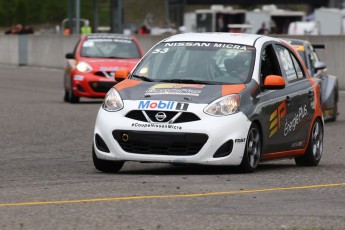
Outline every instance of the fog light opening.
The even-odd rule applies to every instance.
[[[82,92],[86,92],[84,88],[82,86],[78,84],[77,87],[78,91]]]
[[[101,135],[96,134],[95,137],[95,142],[97,149],[99,149],[101,151],[105,152],[110,153],[110,151],[105,142],[100,136]]]
[[[233,149],[233,140],[229,140],[223,144],[216,152],[213,156],[214,158],[218,158],[223,157],[230,155]]]

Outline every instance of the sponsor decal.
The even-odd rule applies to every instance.
[[[235,139],[235,143],[245,143],[246,139],[247,138],[242,138],[238,139]]]
[[[174,43],[165,43],[165,47],[204,47],[223,48],[233,49],[242,50],[247,50],[247,47],[242,45],[225,43],[216,43],[198,42],[176,42]],[[165,53],[169,50],[167,49],[158,49],[154,51],[152,52],[154,53]]]
[[[206,85],[196,84],[171,84],[167,83],[169,84],[157,84],[151,87],[146,91],[145,95],[182,95],[195,96],[199,96],[202,91],[200,90],[192,89],[195,88],[199,89],[204,87]]]
[[[270,131],[269,138],[270,138],[275,134],[276,134],[278,130],[279,130],[281,126],[281,122],[282,118],[286,115],[286,101],[284,100],[281,104],[280,103],[278,107],[270,116]]]
[[[74,80],[79,81],[83,81],[84,80],[84,76],[80,75],[74,75],[73,79],[74,77]]]
[[[295,50],[298,51],[305,51],[305,47],[302,45],[292,45]]]
[[[246,50],[246,46],[237,45],[231,44],[216,43],[215,42],[214,47],[219,48],[224,48],[233,49],[242,50]]]
[[[296,130],[296,128],[298,128],[304,125],[304,122],[302,121],[306,120],[308,112],[306,106],[306,105],[299,107],[298,113],[296,113],[292,120],[288,121],[287,118],[285,122],[284,132],[284,136],[286,136],[290,133]]]
[[[138,109],[150,109],[154,110],[157,109],[174,110],[178,110],[187,111],[189,104],[187,103],[183,103],[171,101],[150,101],[146,100],[148,101],[139,101]]]
[[[116,71],[120,68],[118,67],[105,67],[101,66],[100,69],[100,71]]]
[[[112,43],[116,42],[121,43],[132,43],[131,40],[120,39],[116,38],[97,38],[93,39],[89,39],[83,43],[83,47],[90,47],[94,46],[94,43],[101,42],[107,42]]]
[[[334,110],[332,109],[326,109],[328,110],[324,110],[323,113],[324,116],[332,116],[334,114]]]
[[[169,124],[165,124],[149,123],[150,124],[146,123],[143,124],[139,123],[132,123],[132,127],[145,128],[159,128],[168,129],[181,130],[182,128],[183,127]]]
[[[305,141],[302,141],[294,143],[291,145],[291,148],[295,148],[302,147],[305,145]]]

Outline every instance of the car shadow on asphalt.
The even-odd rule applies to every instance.
[[[84,100],[86,101],[81,101],[77,103],[72,103],[61,101],[54,101],[55,103],[60,104],[72,105],[74,106],[86,104],[97,104],[101,105],[103,102],[103,100],[90,100],[88,101]]]
[[[143,164],[149,167],[143,167],[139,169],[132,169],[124,167],[121,171],[114,174],[139,175],[213,175],[236,174],[247,174],[243,172],[237,167],[233,166],[232,167],[226,166],[213,166],[191,165],[168,165],[170,164],[155,166],[153,167],[148,164]],[[300,167],[298,167],[293,162],[289,163],[266,163],[260,164],[254,173],[265,173],[265,172],[281,170],[282,171],[291,169],[295,170]]]

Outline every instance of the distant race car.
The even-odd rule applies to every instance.
[[[131,72],[125,69],[118,70],[115,77],[119,83],[109,90],[98,113],[95,125],[92,151],[94,166],[99,170],[105,172],[118,172],[126,161],[147,162],[162,162],[175,164],[231,165],[238,166],[244,172],[253,172],[260,161],[281,158],[294,158],[297,165],[317,166],[320,160],[323,150],[324,123],[319,98],[319,86],[310,76],[302,60],[294,49],[286,42],[279,39],[260,35],[233,33],[186,33],[172,36],[160,42],[151,49]]]
[[[323,111],[324,119],[331,121],[336,121],[338,113],[338,99],[339,101],[338,82],[337,77],[332,75],[328,74],[325,62],[320,61],[319,57],[315,49],[323,49],[326,47],[323,45],[312,45],[309,41],[296,39],[284,39],[284,40],[288,41],[296,50],[300,55],[305,63],[308,69],[311,76],[314,77],[320,86],[321,90],[321,106]]]
[[[114,77],[117,71],[122,68],[126,68],[130,70],[134,67],[143,55],[142,50],[136,38],[132,36],[128,36],[120,34],[92,34],[88,35],[83,35],[75,47],[73,53],[67,53],[66,57],[68,60],[64,75],[64,102],[76,103],[80,101],[80,97],[97,98],[104,98],[108,90],[116,83]]]

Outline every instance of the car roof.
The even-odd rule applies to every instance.
[[[246,45],[250,46],[254,46],[255,42],[260,38],[263,37],[269,38],[269,37],[261,35],[252,34],[238,33],[182,33],[184,34],[180,34],[174,35],[164,40],[163,42],[213,42],[230,43]],[[274,38],[270,38],[274,40],[276,39]]]
[[[305,45],[309,44],[309,42],[305,40],[298,39],[292,38],[280,38],[283,40],[287,41],[292,44],[297,45]]]

